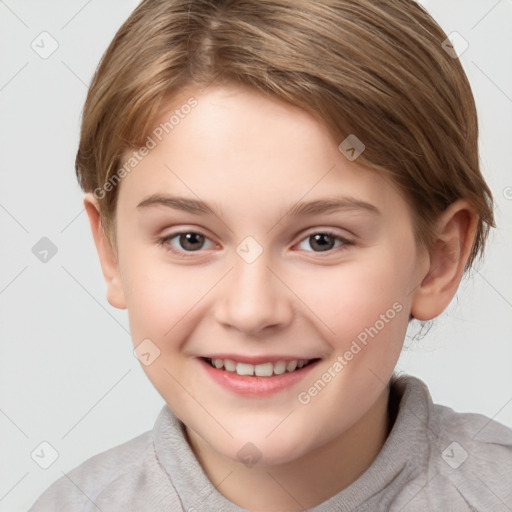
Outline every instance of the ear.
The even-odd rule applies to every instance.
[[[126,302],[121,277],[119,270],[118,259],[114,252],[111,244],[105,233],[101,219],[98,201],[92,193],[87,193],[84,197],[84,206],[89,219],[90,224],[94,240],[99,257],[101,266],[107,289],[107,300],[113,306],[120,309],[126,309]]]
[[[437,226],[436,236],[429,251],[429,257],[430,263],[427,272],[420,285],[414,292],[411,313],[414,318],[421,320],[429,320],[434,318],[444,311],[455,295],[463,275],[465,266],[471,251],[476,234],[478,217],[467,201],[463,200],[457,200],[442,215]]]

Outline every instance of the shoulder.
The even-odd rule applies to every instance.
[[[446,498],[453,497],[463,505],[456,510],[510,510],[512,506],[512,429],[482,414],[456,411],[449,407],[433,403],[427,388],[423,382],[416,379],[424,386],[425,400],[427,409],[425,434],[428,440],[428,450],[425,480],[425,491],[431,496],[435,496],[439,503],[447,503]]]
[[[433,406],[432,428],[436,435],[435,444],[437,451],[431,454],[432,465],[446,481],[455,486],[464,498],[477,510],[500,510],[505,502],[510,508],[512,501],[512,429],[484,415],[475,413],[459,413],[448,407],[437,404]]]
[[[137,510],[137,504],[153,502],[155,511],[172,510],[158,504],[166,501],[172,504],[174,494],[171,483],[159,465],[154,449],[152,432],[148,431],[131,440],[91,457],[77,467],[65,474],[50,486],[36,501],[29,512],[55,512],[63,510],[67,512],[84,511],[111,510],[112,503],[124,510]]]
[[[441,452],[442,468],[458,469],[464,467],[500,478],[505,474],[511,474],[512,468],[512,429],[482,414],[465,412],[455,412],[452,408],[438,404],[433,404],[429,424],[432,433]]]

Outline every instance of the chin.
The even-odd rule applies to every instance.
[[[292,442],[289,438],[287,443],[283,443],[280,439],[272,440],[265,439],[264,435],[259,437],[251,436],[256,441],[250,441],[251,435],[247,435],[242,438],[234,439],[231,444],[234,449],[227,451],[225,444],[219,446],[217,451],[223,456],[248,467],[256,466],[275,466],[289,463],[303,456],[307,450],[307,446],[302,441]]]

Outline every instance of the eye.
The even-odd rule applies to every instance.
[[[159,240],[159,245],[163,246],[170,251],[179,255],[187,255],[185,253],[196,252],[204,248],[205,241],[212,242],[206,237],[200,233],[189,231],[191,232],[182,232],[170,234]],[[181,247],[176,249],[176,245],[171,242],[177,238],[177,244]]]
[[[306,249],[309,252],[325,252],[333,250],[332,249],[343,248],[348,245],[353,245],[353,242],[331,232],[318,232],[311,234],[304,239],[299,246],[305,243],[309,243],[310,247],[312,247],[314,251],[309,251]]]
[[[190,253],[197,252],[205,248],[205,242],[209,242],[211,248],[214,244],[207,237],[197,232],[189,231],[182,231],[184,232],[172,233],[162,238],[157,242],[166,249],[180,256],[187,257]],[[334,233],[326,231],[309,234],[299,245],[299,248],[311,252],[328,252],[334,249],[342,249],[349,245],[354,245],[351,241]],[[313,250],[311,251],[302,246],[307,242]]]

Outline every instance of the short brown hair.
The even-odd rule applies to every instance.
[[[84,192],[98,190],[113,177],[127,152],[143,145],[167,99],[192,84],[229,83],[242,84],[306,110],[322,120],[338,144],[352,133],[365,144],[365,150],[358,158],[358,163],[389,174],[411,206],[418,242],[428,246],[432,239],[437,219],[448,206],[459,198],[468,200],[479,217],[476,237],[466,268],[482,253],[489,228],[494,225],[492,194],[480,171],[479,164],[477,113],[470,85],[459,59],[447,52],[442,44],[448,37],[422,6],[410,0],[144,0],[124,23],[105,52],[93,78],[83,111],[80,143],[76,159],[77,176]],[[115,217],[117,186],[112,186],[99,198],[101,216],[105,231],[115,247]]]

